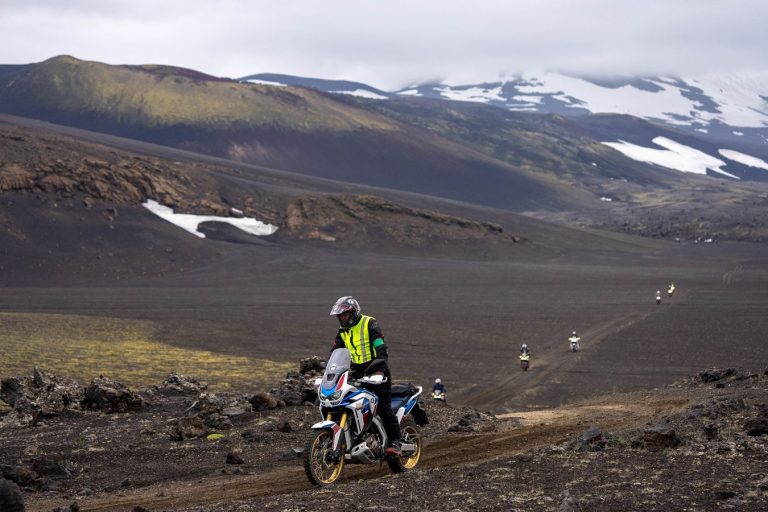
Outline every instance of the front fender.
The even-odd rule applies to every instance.
[[[326,420],[313,424],[311,428],[314,429],[323,429],[327,428],[333,430],[335,425],[338,429],[338,427],[337,423],[332,421]]]

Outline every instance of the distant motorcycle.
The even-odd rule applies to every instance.
[[[525,353],[527,354],[522,354],[519,356],[521,369],[524,371],[528,371],[530,364],[530,354]]]
[[[576,336],[573,336],[569,338],[570,345],[570,349],[573,353],[574,352],[578,351],[580,347],[579,348],[580,337]]]
[[[352,379],[350,372],[350,353],[345,347],[333,351],[322,378],[316,380],[321,415],[324,420],[313,425],[314,434],[309,441],[304,454],[304,470],[311,483],[321,487],[333,484],[340,476],[345,463],[366,464],[386,462],[393,473],[401,473],[415,468],[421,460],[423,443],[419,427],[428,424],[426,412],[422,409],[418,398],[422,391],[421,387],[398,384],[391,387],[392,408],[400,424],[402,445],[400,457],[385,456],[385,448],[389,443],[382,419],[376,414],[379,400],[375,394],[360,386],[364,384],[377,385],[384,383],[385,376],[379,374],[364,377],[358,381]]]
[[[445,403],[447,400],[447,396],[445,392],[443,391],[438,390],[434,390],[431,394],[433,400]]]
[[[657,305],[660,305],[661,303],[661,296],[660,292],[657,292],[655,300]]]
[[[672,297],[675,291],[675,287],[674,285],[670,285],[667,290],[668,297]]]

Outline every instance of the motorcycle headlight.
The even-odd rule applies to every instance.
[[[329,394],[330,393],[323,393],[323,397],[327,400],[332,401],[338,401],[340,398],[342,394],[342,390],[337,390],[333,392]]]

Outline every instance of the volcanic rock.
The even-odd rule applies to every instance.
[[[62,478],[68,478],[72,476],[72,473],[65,463],[62,462],[51,456],[40,456],[42,457],[37,457],[32,460],[32,469],[41,476],[55,479]]]
[[[597,451],[601,450],[605,447],[606,443],[603,433],[598,427],[591,427],[578,436],[567,444],[567,449],[578,451]]]
[[[158,391],[183,394],[192,393],[198,394],[207,389],[207,384],[202,383],[194,377],[177,374],[173,371],[158,388]]]
[[[83,407],[103,411],[107,413],[124,413],[128,411],[139,410],[145,406],[145,401],[137,394],[121,383],[102,376],[100,376],[92,381],[85,391],[85,397],[82,402]]]
[[[79,410],[83,394],[82,386],[76,382],[58,377],[35,366],[32,377],[12,377],[2,380],[0,387],[0,397],[12,407],[18,414],[20,424],[25,425],[36,424],[40,419],[58,415],[67,410]]]
[[[178,419],[173,423],[170,435],[171,440],[180,441],[187,439],[203,437],[207,435],[210,431],[205,425],[202,419],[197,416],[191,416]]]
[[[244,464],[245,462],[241,455],[240,451],[236,450],[232,450],[227,454],[226,459],[226,464],[239,465]]]
[[[738,371],[734,368],[720,369],[714,368],[704,370],[699,373],[699,377],[702,381],[706,383],[715,382],[727,377],[735,375]]]
[[[249,400],[255,411],[271,410],[281,406],[285,406],[285,402],[278,400],[270,394],[265,392],[258,392],[252,396]]]
[[[0,477],[0,509],[4,512],[24,512],[25,508],[23,496],[19,488],[15,483]]]
[[[675,430],[663,425],[654,425],[644,429],[643,434],[643,441],[645,445],[649,450],[656,451],[679,446],[682,442]]]
[[[0,476],[15,483],[21,487],[39,489],[41,485],[41,477],[38,473],[31,469],[23,466],[4,465],[0,465]]]

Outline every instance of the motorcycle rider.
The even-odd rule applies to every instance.
[[[579,347],[580,337],[578,336],[576,331],[573,331],[571,336],[569,339],[571,350],[578,350]]]
[[[386,455],[401,457],[401,438],[399,424],[391,408],[391,375],[388,363],[388,350],[384,340],[380,325],[375,318],[362,314],[358,301],[351,296],[345,296],[338,299],[331,309],[330,316],[337,316],[340,326],[331,349],[348,348],[351,358],[351,374],[353,378],[359,379],[366,375],[381,373],[386,378],[385,382],[379,385],[362,384],[366,388],[376,394],[379,399],[378,413],[382,420],[390,444],[386,449]]]
[[[441,394],[445,393],[445,387],[442,383],[440,378],[436,378],[433,387],[433,393],[438,392]]]
[[[523,343],[520,350],[520,355],[529,355],[530,353],[529,349],[527,345],[528,344]]]
[[[656,300],[656,304],[660,304],[661,302],[661,294],[660,290],[657,290],[655,300]]]

